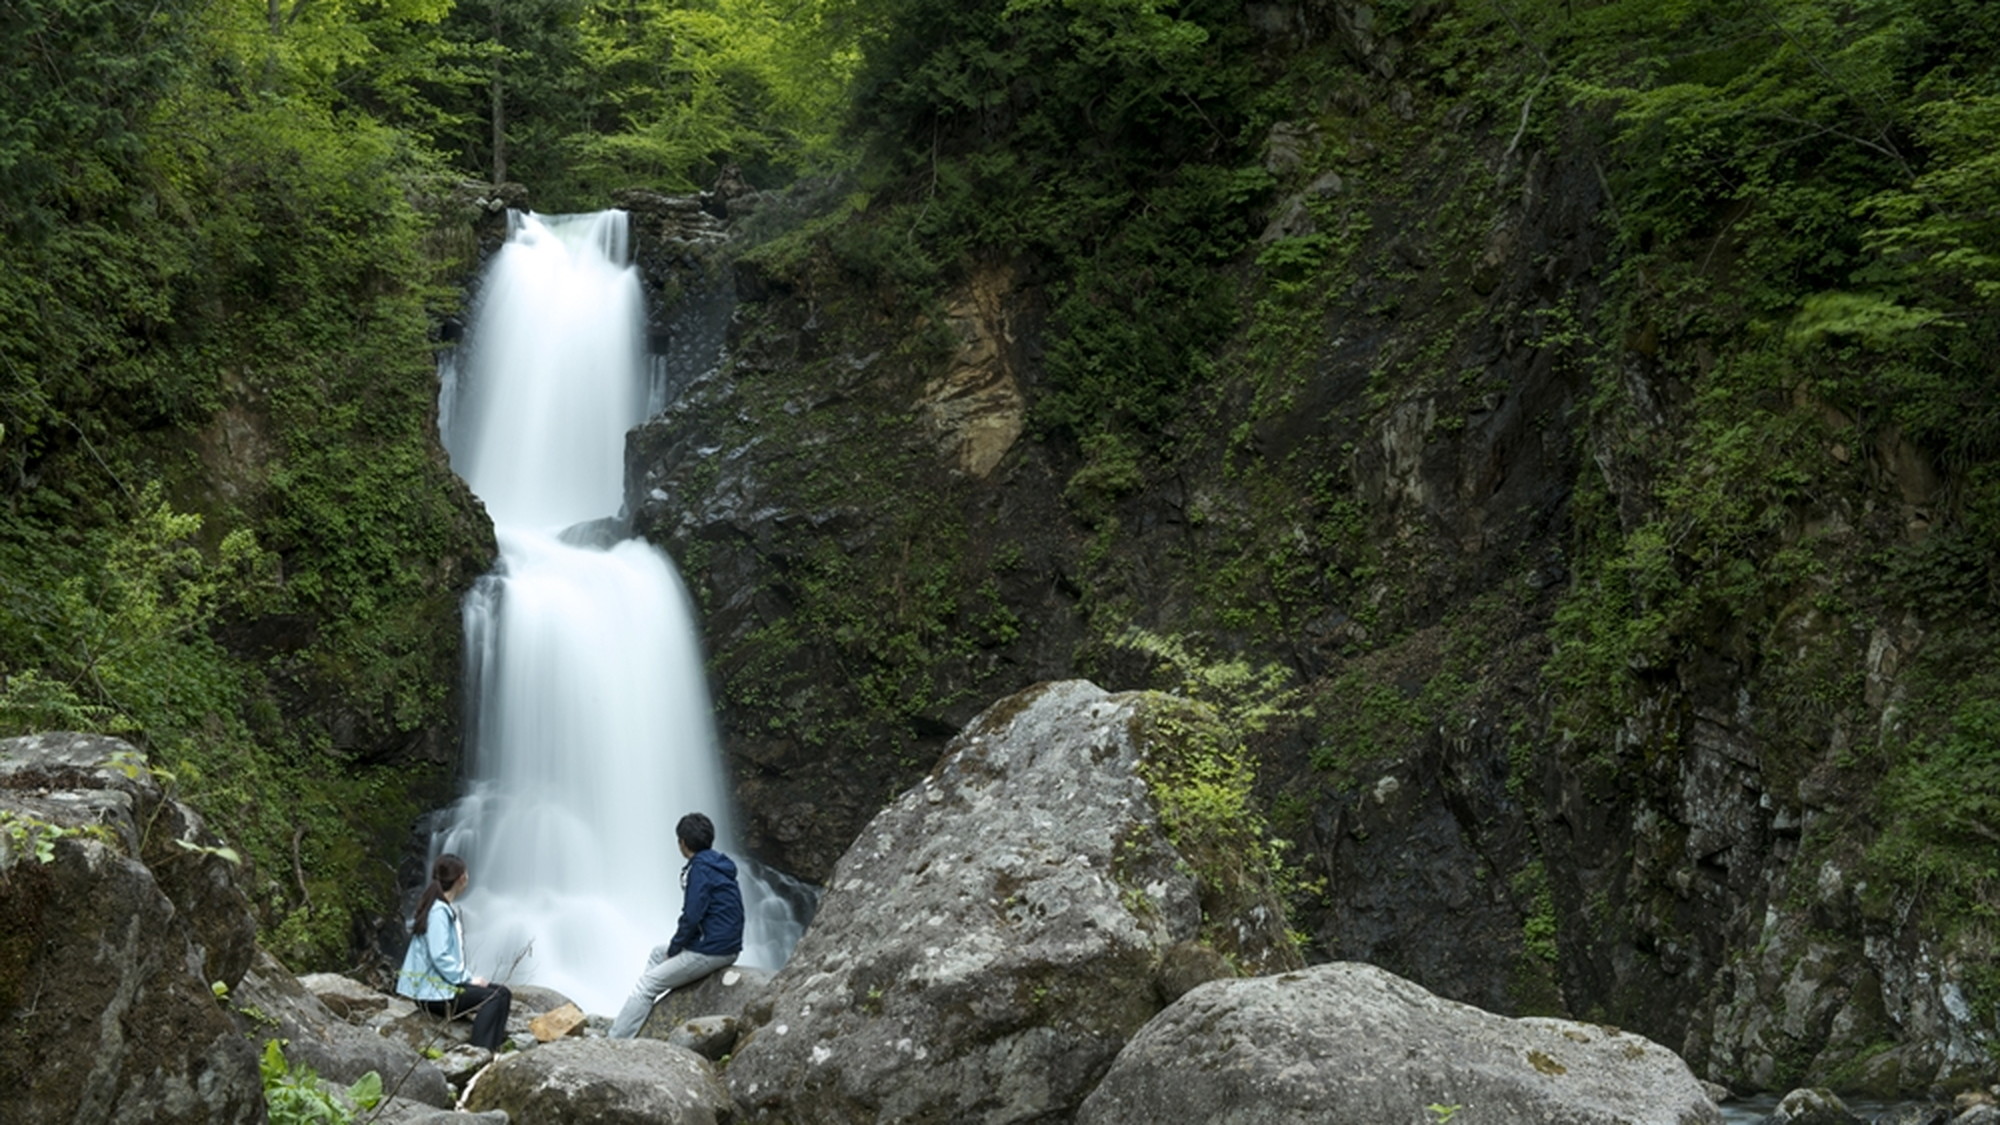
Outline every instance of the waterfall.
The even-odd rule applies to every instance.
[[[628,253],[626,215],[615,211],[576,217],[510,213],[510,237],[490,263],[463,351],[443,372],[439,416],[454,467],[489,509],[500,550],[499,564],[466,599],[464,622],[471,704],[467,787],[431,841],[431,855],[454,851],[467,860],[472,882],[462,901],[473,972],[496,980],[550,986],[593,1013],[615,1012],[655,946],[675,932],[681,896],[674,825],[685,812],[706,811],[718,825],[718,846],[739,861],[748,920],[742,963],[775,969],[788,955],[801,927],[780,891],[737,847],[692,604],[669,557],[643,540],[624,537],[622,522],[624,436],[659,402],[644,343],[644,297]]]

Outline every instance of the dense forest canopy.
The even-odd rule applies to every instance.
[[[832,183],[823,213],[759,251],[773,261],[816,259],[922,307],[982,261],[1009,261],[1045,295],[1049,323],[1032,433],[1076,455],[1067,498],[1110,551],[1118,541],[1112,507],[1217,427],[1246,434],[1307,389],[1310,348],[1380,210],[1354,200],[1409,187],[1380,155],[1406,135],[1486,129],[1517,152],[1582,153],[1603,195],[1608,252],[1594,295],[1551,301],[1524,330],[1592,386],[1593,425],[1654,480],[1643,510],[1619,512],[1584,473],[1545,676],[1566,735],[1606,731],[1670,656],[1720,620],[1770,622],[1783,606],[1815,614],[1814,644],[1865,646],[1865,621],[1905,611],[1941,624],[1933,674],[1903,724],[1857,744],[1887,802],[1872,852],[1885,871],[1936,887],[1958,919],[1989,919],[2000,900],[1987,854],[2000,793],[2000,669],[1993,640],[2000,480],[2000,9],[1985,0],[1406,0],[1252,13],[1225,0],[269,0],[169,0],[149,8],[92,0],[7,0],[0,24],[0,732],[96,729],[134,738],[257,867],[272,947],[303,965],[341,964],[391,894],[393,859],[424,801],[441,795],[448,753],[411,744],[450,713],[455,639],[435,632],[487,549],[435,454],[432,349],[475,263],[458,185],[521,182],[540,211],[597,209],[618,189],[700,190],[731,166],[759,188]],[[1274,660],[1318,603],[1363,604],[1388,562],[1328,465],[1279,465],[1251,484],[1312,518],[1245,538],[1243,557],[1215,566],[1188,628]],[[1921,448],[1950,484],[1926,534],[1851,558],[1797,533],[1795,512],[1838,482],[1823,453],[1827,431]],[[1687,390],[1691,428],[1653,428],[1620,389],[1636,354]],[[1785,720],[1808,742],[1854,685],[1803,662]],[[1349,189],[1308,198],[1310,229],[1274,230],[1268,219],[1296,171],[1341,166]],[[1462,378],[1415,359],[1380,375],[1378,393]],[[1382,49],[1362,58],[1333,47],[1338,20]],[[1478,314],[1464,287],[1438,295],[1445,321]],[[1465,191],[1499,191],[1494,170],[1466,168]],[[1304,544],[1339,564],[1295,567]]]

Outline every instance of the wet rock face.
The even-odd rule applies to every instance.
[[[191,810],[167,800],[130,745],[97,735],[49,734],[0,741],[0,968],[0,1010],[7,1014],[8,1035],[0,1044],[0,1122],[125,1121],[209,1123],[262,1121],[265,1111],[255,1048],[237,1032],[210,985],[236,986],[254,957],[254,924],[228,861],[196,849],[218,845]]]
[[[669,373],[666,408],[628,438],[628,503],[633,529],[675,558],[696,599],[716,681],[717,714],[744,818],[744,843],[754,858],[812,882],[824,882],[843,851],[885,800],[927,770],[950,738],[986,704],[1040,680],[1074,674],[1073,654],[1082,634],[1073,562],[1084,534],[1065,514],[1061,480],[1046,446],[1024,435],[1034,305],[1003,270],[982,272],[948,300],[945,317],[918,347],[895,336],[907,325],[861,315],[868,295],[843,290],[838,312],[748,266],[737,277],[759,300],[737,306],[729,327],[728,366]],[[710,297],[698,294],[686,313],[699,321]]]
[[[1428,636],[1504,602],[1512,619],[1489,634],[1455,638],[1496,653],[1466,673],[1464,704],[1381,746],[1349,777],[1316,761],[1341,731],[1328,721],[1257,753],[1269,809],[1288,803],[1293,856],[1328,892],[1293,919],[1321,957],[1376,961],[1447,996],[1503,1011],[1566,1012],[1641,1030],[1745,1091],[1838,1076],[1884,1094],[1990,1078],[1979,1042],[1997,1031],[1975,996],[1991,954],[1936,942],[1914,893],[1858,884],[1863,857],[1843,842],[1876,832],[1856,751],[1902,705],[1925,626],[1885,612],[1871,635],[1842,639],[1819,613],[1753,607],[1737,621],[1704,621],[1634,679],[1647,694],[1602,730],[1579,736],[1551,711],[1551,620],[1588,580],[1588,540],[1652,521],[1713,345],[1642,325],[1609,355],[1609,375],[1552,337],[1557,320],[1599,321],[1612,253],[1600,162],[1580,136],[1557,152],[1462,104],[1406,146],[1446,155],[1397,197],[1356,198],[1381,185],[1311,163],[1333,123],[1324,111],[1274,125],[1262,158],[1280,185],[1266,228],[1272,240],[1314,234],[1314,214],[1352,204],[1372,227],[1349,288],[1329,303],[1296,388],[1277,405],[1219,377],[1215,406],[1129,489],[1087,513],[1070,497],[1079,451],[1014,423],[1035,410],[1049,326],[1037,320],[1035,283],[965,262],[966,283],[920,314],[826,262],[740,267],[728,367],[701,376],[630,444],[634,525],[680,560],[701,604],[724,737],[754,856],[820,883],[881,803],[917,778],[978,707],[1029,683],[1085,675],[1113,689],[1153,686],[1145,663],[1110,653],[1090,614],[1114,606],[1148,629],[1213,639],[1221,651],[1280,662],[1323,690],[1321,719],[1378,687],[1414,703],[1441,666]],[[1250,18],[1276,40],[1334,39],[1374,81],[1345,95],[1401,112],[1421,91],[1414,58],[1358,3],[1250,5]],[[1921,535],[1948,488],[1919,452],[1891,436],[1869,455],[1877,491],[1801,517],[1857,542]],[[1277,626],[1229,627],[1213,592],[1219,570],[1255,570],[1278,525],[1301,590],[1240,594]],[[1259,466],[1309,466],[1356,516],[1351,548],[1311,540],[1317,485],[1273,467],[1262,479],[1279,510],[1242,483]],[[952,609],[893,629],[829,612],[828,590],[850,590],[883,623],[935,573]],[[1862,680],[1858,699],[1827,709],[1785,673],[1808,654]],[[869,712],[868,696],[910,701],[905,714]],[[1468,175],[1491,181],[1475,199],[1449,190]],[[1012,637],[981,630],[1006,617]]]
[[[1442,792],[1477,792],[1478,781],[1452,776],[1434,755],[1364,780],[1357,793],[1329,800],[1318,809],[1303,842],[1318,852],[1330,887],[1338,889],[1337,921],[1322,926],[1323,951],[1334,959],[1367,962],[1411,979],[1444,996],[1494,1011],[1518,1012],[1537,984],[1545,995],[1551,987],[1523,973],[1521,924],[1503,875],[1495,875],[1493,853],[1505,854],[1488,833],[1467,830]]]
[[[665,377],[653,389],[655,410],[677,396],[688,379],[717,362],[733,305],[725,266],[732,235],[722,215],[723,201],[709,193],[673,195],[634,189],[617,193],[614,202],[630,216],[632,257],[648,296],[647,346]]]
[[[1338,961],[1276,976],[1211,982],[1194,990],[1156,1018],[1128,1045],[1076,1117],[1080,1125],[1227,1120],[1245,1125],[1297,1125],[1333,1121],[1415,1121],[1424,1106],[1459,1107],[1478,1119],[1584,1125],[1615,1121],[1639,1125],[1721,1125],[1722,1115],[1684,1062],[1671,1051],[1642,1037],[1592,1025],[1545,1019],[1512,1020],[1444,999],[1372,966]]]
[[[1071,1113],[1129,1037],[1198,971],[1229,972],[1219,957],[1176,956],[1213,929],[1262,928],[1261,960],[1284,965],[1292,955],[1271,900],[1237,903],[1227,918],[1203,917],[1197,876],[1167,840],[1137,766],[1148,746],[1139,733],[1161,697],[1145,694],[1112,695],[1080,680],[1036,687],[997,704],[967,727],[932,774],[877,816],[839,864],[815,920],[791,960],[744,1015],[749,1028],[726,1072],[733,1093],[754,1120],[817,1122],[916,1120],[1022,1121]]]

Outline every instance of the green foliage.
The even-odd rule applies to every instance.
[[[410,96],[410,73],[433,71],[411,33],[443,15],[438,3],[167,6],[150,10],[39,2],[5,12],[8,104],[34,107],[0,128],[0,312],[0,731],[75,729],[128,737],[178,775],[178,788],[264,877],[253,881],[267,926],[310,931],[281,950],[297,965],[344,964],[354,916],[374,912],[427,773],[390,777],[330,755],[332,714],[385,711],[377,744],[447,723],[454,594],[447,575],[485,562],[474,526],[459,511],[428,424],[434,392],[426,307],[452,298],[422,288],[425,225],[409,200],[435,197],[442,169],[410,135],[382,127],[363,107]]]
[[[1220,720],[1191,709],[1160,720],[1157,730],[1176,751],[1152,756],[1144,770],[1170,838],[1189,855],[1218,856],[1228,854],[1233,846],[1255,853],[1261,846],[1255,831],[1263,822],[1251,811],[1254,766]]]
[[[1535,861],[1516,873],[1511,882],[1511,888],[1517,900],[1525,905],[1522,939],[1525,953],[1552,966],[1558,958],[1557,936],[1558,919],[1555,911],[1552,890],[1545,870],[1540,861]]]
[[[2000,429],[1992,398],[1992,263],[1983,252],[1999,190],[1990,174],[1991,65],[2000,16],[1959,2],[1889,3],[1882,0],[1743,0],[1715,5],[1600,3],[1571,14],[1549,3],[1518,6],[1506,30],[1528,44],[1570,104],[1610,113],[1606,169],[1620,251],[1614,308],[1582,341],[1602,357],[1599,414],[1613,456],[1666,467],[1652,484],[1646,512],[1606,542],[1581,545],[1578,585],[1559,613],[1553,676],[1565,689],[1559,708],[1566,729],[1602,731],[1649,670],[1667,666],[1718,621],[1753,620],[1825,586],[1827,549],[1810,538],[1788,545],[1800,520],[1829,493],[1828,447],[1902,435],[1961,462],[1987,456]],[[1613,334],[1656,341],[1662,372],[1692,389],[1691,426],[1676,446],[1631,414]]]
[[[1952,3],[1903,4],[1872,0],[1757,2],[1657,11],[1653,35],[1680,37],[1682,49],[1663,60],[1632,63],[1633,85],[1595,89],[1618,106],[1622,143],[1636,155],[1665,149],[1667,160],[1629,160],[1620,201],[1622,230],[1640,246],[1713,238],[1698,274],[1723,273],[1754,315],[1791,321],[1792,340],[1811,355],[1841,357],[1812,376],[1836,405],[1895,418],[1923,438],[1956,449],[1988,448],[1999,429],[1986,392],[1995,340],[1988,310],[1996,297],[1993,216],[2000,199],[1990,141],[1997,118],[1990,53],[2000,17]],[[1607,29],[1628,27],[1606,15]]]
[[[832,135],[856,58],[821,2],[775,4],[770,0],[637,0],[629,3],[590,5],[583,14],[580,27],[583,63],[601,85],[600,96],[615,109],[618,127],[575,140],[588,176],[601,185],[688,190],[707,186],[725,163],[739,164],[751,183],[764,184],[837,165],[842,160]]]
[[[1163,699],[1150,714],[1148,749],[1140,768],[1169,838],[1200,875],[1205,912],[1223,912],[1268,889],[1293,904],[1324,894],[1324,882],[1307,876],[1287,858],[1291,843],[1274,835],[1255,798],[1256,763],[1247,741],[1281,724],[1294,723],[1311,715],[1289,670],[1272,663],[1258,668],[1242,657],[1209,660],[1195,641],[1134,628],[1126,630],[1115,643],[1159,660],[1159,675],[1179,695]],[[1219,948],[1228,949],[1231,943],[1225,935],[1214,935]]]
[[[1459,668],[1448,666],[1437,669],[1417,687],[1405,687],[1383,669],[1367,662],[1358,662],[1318,688],[1319,710],[1325,717],[1311,761],[1316,769],[1350,780],[1382,762],[1400,760],[1410,755],[1432,731],[1463,729],[1475,687]]]
[[[1289,668],[1275,662],[1257,666],[1241,655],[1223,659],[1209,657],[1200,642],[1181,636],[1159,634],[1135,627],[1126,629],[1116,640],[1117,646],[1143,653],[1158,661],[1158,678],[1179,694],[1216,710],[1227,727],[1241,735],[1261,733],[1280,723],[1310,717],[1313,713]]]
[[[12,587],[15,597],[25,600],[41,593],[34,635],[47,646],[36,655],[46,662],[0,684],[0,718],[13,734],[38,729],[35,723],[58,717],[80,720],[90,729],[130,729],[161,720],[185,707],[199,714],[232,709],[236,687],[225,657],[206,632],[226,591],[245,585],[262,558],[250,533],[240,530],[225,536],[212,562],[193,542],[203,522],[199,516],[174,512],[153,482],[140,494],[138,516],[118,533],[98,540],[103,561],[101,570],[50,579],[50,588]]]
[[[390,35],[379,21],[369,25],[374,53],[348,60],[341,80],[356,104],[443,152],[458,175],[489,182],[500,178],[529,185],[536,209],[547,212],[596,209],[618,189],[692,190],[710,185],[725,166],[739,165],[754,185],[773,186],[807,171],[836,166],[844,160],[833,138],[854,56],[848,35],[820,2],[778,4],[770,0],[488,0],[445,9],[433,33],[412,35],[410,15]]]
[[[1113,432],[1098,432],[1083,438],[1082,449],[1087,462],[1070,477],[1063,494],[1071,506],[1087,523],[1098,524],[1111,517],[1111,505],[1121,497],[1135,491],[1144,484],[1138,452],[1130,441]]]
[[[5,867],[9,852],[32,856],[39,864],[53,863],[56,842],[62,838],[82,834],[103,836],[107,834],[103,827],[94,825],[83,828],[72,828],[52,823],[34,816],[9,810],[0,810],[0,867]]]
[[[1300,879],[1288,877],[1283,857],[1288,844],[1270,837],[1266,819],[1253,803],[1255,768],[1240,735],[1214,708],[1164,696],[1148,714],[1147,753],[1139,768],[1168,837],[1196,872],[1205,919],[1220,922],[1236,907],[1255,900],[1266,887],[1299,889]],[[1222,950],[1231,951],[1234,945],[1227,926],[1216,924],[1206,936]]]
[[[271,1125],[352,1125],[358,1112],[365,1113],[375,1108],[383,1099],[383,1083],[378,1073],[371,1071],[343,1090],[330,1087],[307,1066],[293,1067],[283,1055],[283,1040],[271,1039],[266,1041],[260,1060],[260,1068]]]
[[[0,128],[0,230],[12,239],[47,239],[70,216],[99,214],[118,205],[121,184],[142,164],[148,108],[183,75],[189,56],[187,34],[197,3],[181,2],[141,7],[104,0],[21,0],[0,11],[0,104],[8,107]]]
[[[2000,865],[1994,861],[1995,827],[2000,821],[2000,690],[1990,675],[1964,694],[1968,698],[1951,717],[1949,726],[1939,734],[1917,738],[1899,751],[1881,785],[1884,830],[1870,848],[1870,862],[1881,864],[1897,886],[1920,888],[1942,902],[1942,913],[1961,925],[1994,918],[2000,910]]]

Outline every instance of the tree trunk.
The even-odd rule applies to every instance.
[[[501,31],[501,5],[497,0],[490,5],[491,33],[495,52],[490,87],[490,112],[492,132],[492,179],[496,186],[506,181],[506,154],[504,98],[500,56],[502,48]]]

